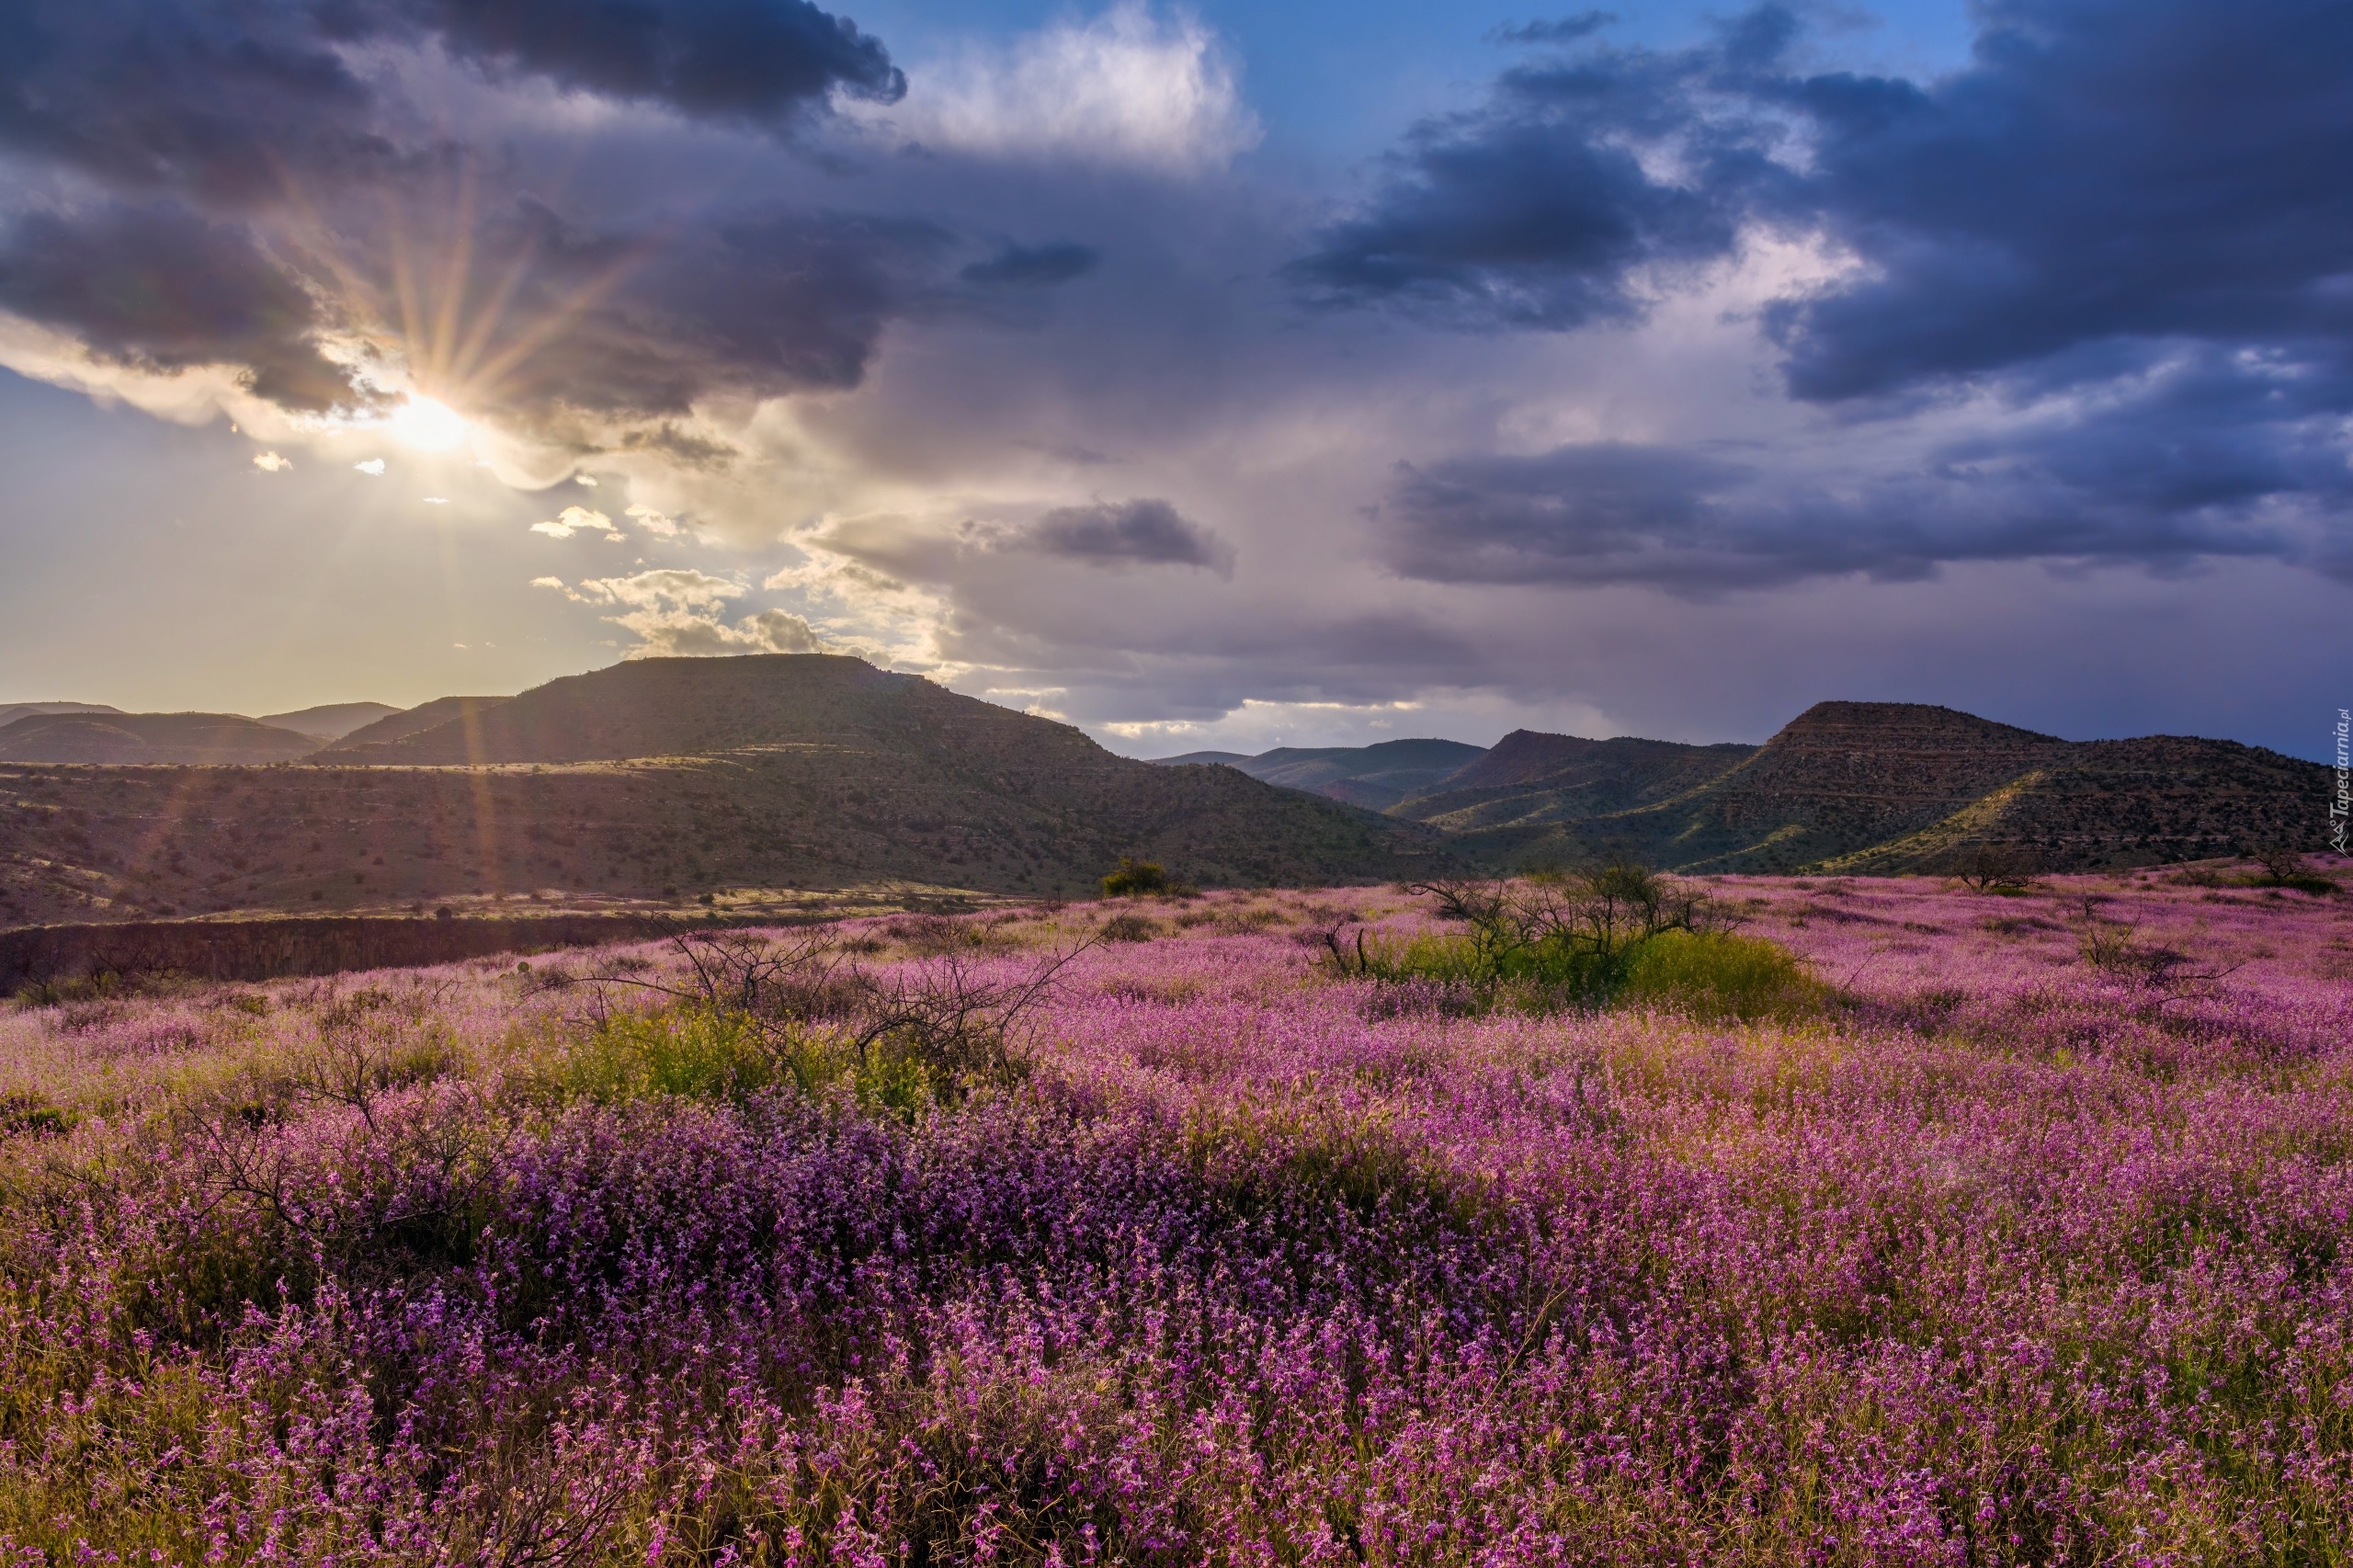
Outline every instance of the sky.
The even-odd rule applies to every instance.
[[[630,656],[846,652],[1074,724],[1129,756],[1441,735],[1486,744],[1512,729],[1755,742],[1824,699],[1933,701],[2074,738],[2200,733],[2320,758],[2353,686],[2353,12],[2335,0],[1985,0],[1981,5],[1649,5],[1550,12],[1478,3],[814,5],[806,0],[16,0],[0,19],[0,699],[264,713],[332,701],[504,693]]]

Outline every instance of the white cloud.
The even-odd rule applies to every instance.
[[[656,569],[624,577],[584,580],[574,588],[553,577],[535,578],[530,585],[558,590],[575,602],[620,606],[623,613],[604,618],[638,636],[641,645],[629,651],[630,657],[725,654],[753,653],[804,653],[821,652],[822,644],[805,619],[779,609],[762,610],[728,624],[718,618],[721,606],[748,591],[742,583],[689,569]]]
[[[929,146],[998,158],[1140,167],[1170,174],[1195,174],[1220,166],[1260,140],[1261,127],[1240,97],[1232,64],[1215,36],[1189,16],[1164,18],[1131,0],[1089,21],[1057,23],[1002,49],[974,48],[910,74],[911,94],[887,118],[894,130]]]
[[[438,496],[426,496],[422,498],[424,504],[433,506],[443,506],[451,505],[449,498]]]
[[[293,462],[274,450],[267,450],[255,455],[252,460],[254,468],[266,472],[278,472],[291,469]]]
[[[611,520],[606,514],[575,505],[564,507],[555,519],[533,524],[530,530],[557,539],[568,539],[575,532],[600,530],[611,533]]]
[[[642,646],[629,651],[629,656],[707,656],[751,653],[811,653],[823,651],[821,643],[806,621],[783,610],[771,609],[741,619],[733,626],[687,611],[659,610],[636,611],[607,619],[639,636]]]
[[[651,506],[636,503],[626,509],[625,516],[634,520],[646,531],[663,537],[674,537],[680,532],[680,527],[672,517]]]
[[[386,460],[381,458],[377,458],[365,460],[353,465],[357,471],[373,477],[381,477],[386,472]]]
[[[690,569],[665,569],[650,570],[625,577],[584,580],[571,596],[579,601],[623,605],[643,608],[710,608],[746,593],[744,585],[736,581]]]
[[[593,476],[583,474],[574,475],[574,483],[579,485],[592,488],[598,487],[600,482]]]

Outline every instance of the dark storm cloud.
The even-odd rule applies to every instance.
[[[1483,110],[1419,127],[1384,192],[1290,271],[1324,303],[1428,305],[1456,324],[1562,329],[1627,312],[1627,277],[1647,262],[1727,253],[1741,225],[1825,236],[1864,265],[1766,309],[1791,395],[1901,415],[1904,398],[1965,382],[2053,417],[1954,445],[1929,469],[1842,486],[1744,484],[1678,450],[1575,448],[1540,459],[1463,459],[1411,471],[1391,507],[1392,563],[1408,574],[1456,581],[1641,581],[1706,587],[1847,572],[1904,576],[1948,561],[2035,557],[2134,561],[2166,568],[2205,554],[2257,554],[2341,570],[2347,484],[2341,430],[2353,394],[2353,8],[2330,0],[1992,0],[1970,65],[1927,84],[1793,68],[1804,39],[1788,9],[1764,6],[1727,23],[1708,45],[1671,54],[1579,46],[1505,72]],[[1674,176],[1653,178],[1622,150],[1665,149]]]
[[[693,117],[758,123],[784,122],[837,90],[888,103],[904,96],[905,82],[880,41],[805,0],[319,0],[318,14],[331,35],[357,40],[433,37],[456,58],[499,71],[545,76],[560,86],[618,99],[661,104]]]
[[[350,371],[325,359],[314,344],[321,324],[313,301],[235,224],[209,221],[171,203],[110,205],[68,219],[38,211],[21,218],[0,239],[0,308],[77,337],[102,359],[163,373],[222,363],[243,367],[252,392],[287,408],[316,411],[353,400]]]
[[[1507,325],[1558,330],[1635,313],[1628,277],[1646,263],[1695,261],[1729,253],[1737,231],[1732,188],[1760,162],[1743,136],[1707,128],[1685,107],[1688,71],[1682,62],[1644,54],[1597,51],[1589,58],[1520,67],[1503,75],[1484,110],[1424,121],[1390,161],[1383,188],[1366,209],[1324,231],[1316,250],[1290,263],[1283,275],[1310,300],[1331,306],[1387,306],[1463,325]],[[1687,183],[1653,177],[1629,142],[1673,135],[1694,176]]]
[[[580,230],[540,203],[522,202],[482,233],[465,296],[488,298],[508,278],[504,333],[490,339],[484,358],[496,359],[513,345],[511,371],[471,390],[473,405],[521,413],[551,405],[639,416],[677,415],[713,392],[759,395],[858,385],[887,321],[935,278],[953,237],[927,222],[854,214],[791,212],[720,217],[659,230]]]
[[[1709,46],[1671,53],[1593,48],[1504,72],[1482,111],[1427,122],[1412,133],[1381,195],[1290,268],[1294,279],[1339,303],[1442,302],[1462,321],[1560,328],[1621,306],[1625,271],[1651,258],[1720,254],[1743,219],[1822,229],[1868,264],[1858,278],[1779,302],[1768,320],[1786,349],[1790,390],[1806,400],[1847,399],[2029,365],[2090,344],[2188,338],[2273,345],[2337,359],[2353,330],[2353,7],[2330,0],[1994,0],[1983,7],[1973,63],[1932,83],[1790,70],[1801,30],[1786,8],[1762,6],[1726,24]],[[1682,171],[1667,181],[1645,174],[1623,150],[1644,144],[1676,151]],[[1774,161],[1762,154],[1781,142],[1799,154]],[[1582,38],[1582,25],[1532,41]]]
[[[1100,254],[1092,247],[1074,242],[1055,242],[1035,246],[1007,244],[991,257],[967,265],[959,275],[965,282],[983,287],[1029,289],[1053,286],[1076,279],[1095,270],[1100,263]]]
[[[297,183],[387,174],[404,157],[380,122],[378,95],[347,58],[349,46],[438,43],[450,59],[490,74],[537,75],[563,88],[664,106],[689,117],[782,127],[838,91],[888,100],[904,85],[879,40],[800,0],[23,0],[0,7],[0,147],[67,165],[122,188],[175,190],[207,203],[247,203],[283,198]]]
[[[1401,470],[1383,511],[1385,559],[1404,577],[1456,584],[1642,584],[1699,597],[1847,574],[1884,581],[1919,580],[1953,562],[2035,561],[2182,569],[2208,557],[2268,557],[2345,575],[2352,559],[2328,517],[2353,499],[2341,446],[2327,430],[2278,431],[2268,444],[2200,430],[2195,393],[2024,438],[1955,443],[1917,472],[1885,474],[1833,486],[1813,476],[1784,477],[1705,451],[1608,444],[1569,446],[1542,455],[1461,458]]]
[[[792,128],[840,93],[890,101],[904,85],[880,41],[801,0],[28,0],[0,8],[0,151],[70,177],[18,187],[14,220],[0,208],[0,306],[72,335],[101,359],[158,371],[220,365],[260,397],[292,410],[368,405],[383,395],[329,361],[390,351],[438,393],[523,429],[553,435],[567,413],[675,419],[702,396],[846,389],[858,384],[888,324],[911,310],[986,312],[985,293],[1033,293],[1091,268],[1095,254],[1071,242],[1005,248],[973,262],[956,290],[957,238],[924,218],[783,206],[670,205],[664,185],[691,154],[674,123],[610,120],[597,132],[621,154],[610,177],[590,184],[535,168],[511,131],[494,138],[404,99],[408,76],[385,66],[400,50],[429,77],[437,54],[496,84],[515,77],[761,132]]]
[[[290,170],[351,173],[383,166],[394,159],[393,148],[367,124],[374,96],[325,40],[306,7],[267,0],[222,0],[188,4],[145,4],[136,0],[16,0],[0,9],[0,148],[65,165],[131,190],[175,190],[205,202],[244,202],[284,193]]]
[[[1207,528],[1184,517],[1166,500],[1147,498],[1058,508],[1046,512],[1023,537],[1024,543],[1043,552],[1095,565],[1186,565],[1230,572],[1233,559],[1233,550]]]
[[[1543,456],[1462,458],[1418,468],[1402,464],[1388,510],[1392,514],[1390,562],[1403,574],[1430,581],[1496,583],[1622,578],[1696,571],[1699,548],[1726,527],[1718,494],[1743,483],[1745,470],[1702,454],[1611,443],[1562,448]]]
[[[1927,86],[1836,74],[1789,82],[1777,88],[1814,129],[1814,165],[1802,194],[1836,234],[1873,267],[1869,278],[1782,308],[1774,324],[1789,349],[1790,387],[1801,397],[1835,400],[2018,366],[2101,340],[2189,338],[2271,344],[2340,358],[2353,324],[2353,290],[2345,287],[2353,211],[2353,8],[2329,0],[2040,0],[1985,6],[1974,66]]]

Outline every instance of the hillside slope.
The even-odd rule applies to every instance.
[[[644,659],[550,682],[508,700],[415,733],[369,744],[357,735],[337,749],[339,761],[415,765],[564,763],[708,755],[750,746],[862,738],[916,744],[926,725],[947,726],[962,744],[1096,747],[1077,731],[954,695],[919,676],[882,671],[854,657],[816,654],[770,654],[716,659]]]
[[[1223,764],[1267,783],[1323,795],[1372,810],[1384,810],[1438,783],[1487,754],[1475,745],[1446,739],[1413,738],[1381,742],[1364,746],[1317,748],[1281,747],[1254,756],[1208,751],[1154,760],[1159,767],[1194,763]]]
[[[2205,858],[2311,839],[2328,775],[2322,767],[2234,743],[2171,737],[2076,744],[1927,704],[1824,702],[1811,708],[1746,757],[1672,797],[1580,817],[1468,825],[1454,840],[1465,854],[1490,865],[1623,853],[1686,871],[1932,871],[1949,869],[1977,846],[1994,844],[2025,849],[2048,870],[2085,869]]]
[[[916,677],[885,676],[857,660],[782,656],[637,662],[516,698],[520,722],[483,714],[483,749],[559,756],[628,745],[742,739],[733,749],[630,758],[454,767],[415,757],[466,744],[438,730],[369,753],[404,765],[160,770],[0,768],[0,924],[229,911],[392,909],[494,894],[677,903],[703,891],[851,886],[890,881],[1036,895],[1088,892],[1120,854],[1158,858],[1180,878],[1214,885],[1389,881],[1449,863],[1434,831],[1267,785],[1224,767],[1159,767],[1110,755],[1076,729],[965,698]],[[565,733],[551,714],[581,715],[586,735]]]
[[[234,715],[195,713],[155,714],[63,713],[26,716],[0,728],[0,762],[130,765],[180,764],[186,765],[262,764],[292,760],[315,750],[316,738]]]
[[[19,719],[30,716],[74,713],[97,714],[119,714],[121,710],[108,705],[65,701],[35,701],[11,704],[0,704],[0,728],[11,723]]]
[[[512,699],[505,697],[443,697],[405,710],[397,711],[354,729],[321,751],[318,760],[338,759],[359,748],[402,741],[454,722],[462,726],[485,712]]]
[[[1756,747],[1739,744],[1696,745],[1627,737],[1598,741],[1519,730],[1434,788],[1392,806],[1391,813],[1457,833],[1568,822],[1613,813],[1667,800],[1721,776],[1756,753]]]
[[[297,710],[261,716],[258,722],[312,736],[324,744],[339,739],[365,726],[399,715],[403,710],[387,704],[369,700],[320,705]]]

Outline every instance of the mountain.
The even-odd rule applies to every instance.
[[[1146,759],[1156,766],[1212,765],[1239,766],[1252,760],[1250,755],[1213,750],[1204,750],[1165,757]]]
[[[195,713],[136,714],[45,713],[24,717],[0,728],[0,762],[119,765],[189,764],[260,764],[287,761],[310,754],[319,744],[312,737],[235,715]]]
[[[1038,896],[1087,892],[1120,855],[1144,855],[1202,884],[1333,884],[1630,855],[1685,872],[1945,872],[1989,844],[2015,847],[2054,872],[2153,864],[2315,842],[2332,777],[2322,766],[2227,742],[2166,736],[2078,743],[1923,705],[1825,702],[1805,710],[1760,747],[1514,733],[1485,753],[1439,741],[1269,753],[1240,763],[1316,789],[1397,790],[1445,768],[1381,813],[1252,777],[1244,766],[1161,766],[1116,757],[1073,727],[995,706],[847,657],[765,655],[635,661],[503,699],[449,699],[371,724],[291,767],[56,767],[24,756],[219,754],[260,741],[300,756],[304,736],[221,715],[34,715],[0,729],[0,925],[231,912],[392,913],[519,896],[573,909],[695,909],[699,893],[738,907],[760,891],[909,887]]]
[[[0,704],[0,727],[4,727],[18,719],[30,716],[74,713],[113,714],[121,710],[108,705],[59,701]]]
[[[548,683],[507,701],[402,737],[365,745],[355,736],[337,750],[339,761],[421,765],[582,762],[707,755],[756,746],[839,743],[852,736],[915,744],[924,725],[944,726],[968,742],[1002,746],[1017,733],[1032,746],[1044,741],[1043,722],[949,693],[917,676],[884,672],[854,657],[820,654],[768,654],[710,660],[681,658],[639,660]],[[1066,748],[1072,738],[1099,751],[1074,730],[1057,725],[1054,744]]]
[[[1722,754],[1727,764],[1711,774],[1700,757],[1665,767],[1643,787],[1654,797],[1688,766],[1689,784],[1670,795],[1582,814],[1524,813],[1496,824],[1475,821],[1478,803],[1423,819],[1457,829],[1452,840],[1462,853],[1491,865],[1624,853],[1683,871],[1938,871],[1950,869],[1980,846],[1999,845],[2027,853],[2049,870],[2090,869],[2237,854],[2284,842],[2315,848],[2313,801],[2323,799],[2329,775],[2322,767],[2234,743],[2176,737],[2076,744],[1936,706],[1824,701],[1806,710],[1759,748],[1687,748]]]
[[[404,710],[380,702],[361,701],[315,706],[296,711],[261,716],[259,722],[309,735],[322,742],[336,741],[362,727],[399,714]]]
[[[1618,812],[1668,800],[1721,775],[1753,755],[1756,747],[1733,744],[1698,745],[1628,737],[1595,740],[1522,730],[1506,736],[1495,747],[1430,788],[1390,808],[1392,813],[1456,833],[1574,821]]]
[[[1267,783],[1323,795],[1372,810],[1388,810],[1412,795],[1435,785],[1485,755],[1479,746],[1444,739],[1401,739],[1358,747],[1309,748],[1285,747],[1249,756],[1220,752],[1199,752],[1154,760],[1161,766],[1208,763],[1223,764]]]
[[[445,697],[429,701],[413,709],[398,711],[348,732],[320,753],[321,761],[338,757],[353,749],[404,740],[454,722],[464,722],[512,699],[505,697]]]
[[[337,748],[295,768],[55,770],[0,766],[0,925],[227,911],[402,909],[482,895],[538,895],[559,903],[690,903],[701,891],[835,888],[893,881],[1030,895],[1086,893],[1122,854],[1157,858],[1180,879],[1211,884],[1332,884],[1423,875],[1452,863],[1434,830],[1263,783],[1228,767],[1162,768],[1113,756],[1074,727],[995,706],[846,657],[763,655],[637,661],[536,688],[463,717],[395,741]],[[465,767],[445,758],[495,757],[495,766]]]

